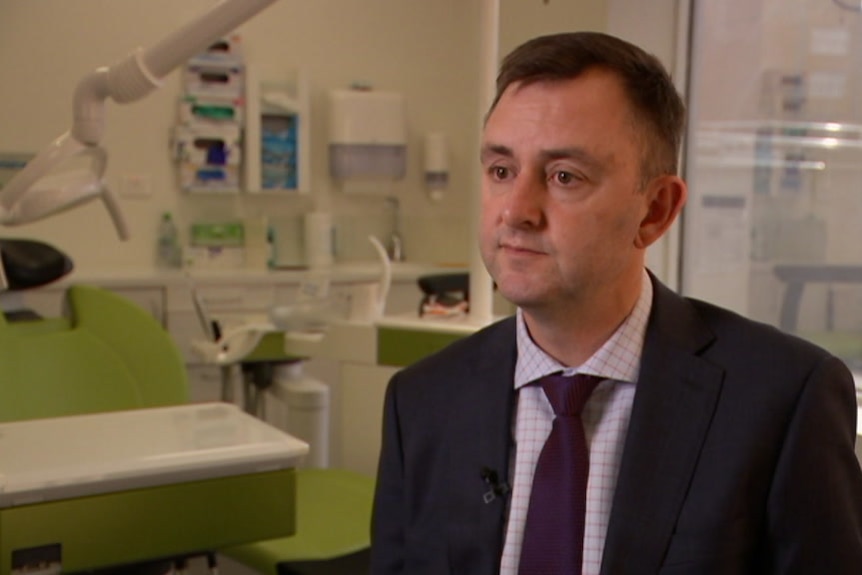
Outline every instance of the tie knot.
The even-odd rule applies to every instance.
[[[539,381],[556,415],[571,416],[579,416],[590,395],[598,384],[606,378],[585,374],[576,374],[569,377],[558,373],[542,377]]]

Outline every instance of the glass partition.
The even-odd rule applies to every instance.
[[[690,114],[686,150],[686,173],[691,193],[683,219],[682,290],[688,295],[704,298],[815,341],[862,369],[862,14],[859,1],[829,0],[694,0],[689,97]]]

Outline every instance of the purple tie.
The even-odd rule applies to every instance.
[[[540,454],[535,471],[525,529],[518,575],[581,575],[582,564],[586,503],[586,491],[589,467],[585,435],[580,414],[593,389],[605,378],[583,374],[568,376],[555,374],[541,378],[538,382],[542,387],[555,413],[551,432]]]

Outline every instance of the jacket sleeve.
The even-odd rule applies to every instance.
[[[772,572],[780,575],[823,573],[835,575],[857,575],[862,573],[862,472],[854,450],[856,435],[856,411],[855,388],[851,374],[838,359],[830,357],[821,362],[806,381],[791,419],[778,462],[768,501],[768,545]]]
[[[394,575],[403,573],[405,545],[404,462],[396,395],[397,373],[388,384],[384,404],[382,441],[372,518],[371,533],[371,575]]]

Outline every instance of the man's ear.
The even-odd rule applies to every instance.
[[[654,179],[642,193],[645,194],[647,212],[640,224],[634,245],[639,248],[646,248],[660,238],[672,224],[679,214],[687,199],[687,187],[685,183],[680,177],[673,175],[665,175]]]

